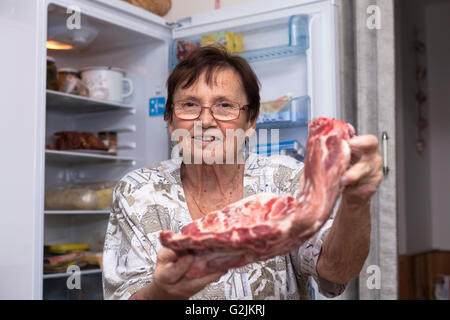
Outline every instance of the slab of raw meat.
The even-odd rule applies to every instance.
[[[248,197],[230,205],[221,210],[213,212],[183,228],[181,235],[168,231],[160,232],[160,240],[163,246],[173,249],[181,255],[188,253],[194,255],[195,261],[187,273],[187,277],[196,278],[215,272],[222,271],[285,254],[299,247],[317,232],[328,219],[341,192],[340,179],[350,163],[351,151],[347,141],[354,135],[354,127],[339,120],[320,118],[310,121],[304,170],[300,180],[300,191],[298,199],[288,195],[282,196],[264,193]]]

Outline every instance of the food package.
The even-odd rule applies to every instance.
[[[109,187],[111,188],[100,189],[96,190],[96,195],[98,200],[97,205],[98,210],[109,208],[111,206],[113,199],[113,187]]]
[[[201,46],[198,43],[179,40],[181,41],[177,41],[176,46],[176,53],[178,61],[179,62],[186,58],[193,52]]]
[[[54,142],[46,145],[47,149],[64,151],[65,150],[91,150],[108,151],[108,149],[105,145],[97,136],[90,132],[67,131],[55,132],[52,137],[48,137]]]
[[[284,108],[285,108],[289,101],[292,97],[292,93],[289,93],[284,96],[274,100],[266,100],[261,102],[261,106],[260,111],[265,114],[273,114],[279,112]]]
[[[111,206],[113,199],[113,194],[115,182],[102,182],[104,183],[84,184],[79,184],[64,188],[47,188],[45,195],[45,210],[103,210],[107,209]]]
[[[168,13],[172,6],[172,4],[171,0],[122,0],[151,12],[160,16],[164,16]]]
[[[98,252],[86,251],[82,259],[82,261],[89,265],[95,265],[101,268],[102,268],[102,259],[103,255],[102,252]]]
[[[226,48],[228,52],[233,53],[243,51],[243,35],[227,31],[218,32],[204,35],[201,38],[201,46],[218,45],[222,46]]]
[[[232,52],[240,52],[244,51],[243,40],[243,35],[239,33],[234,33],[234,51]]]
[[[75,264],[79,266],[80,268],[86,266],[87,264],[83,259],[85,253],[82,251],[77,251],[75,252],[69,253],[61,255],[52,255],[44,257],[44,272],[51,273],[66,272],[68,267]]]
[[[77,243],[73,244],[64,244],[44,245],[44,273],[65,273],[68,267],[72,265],[76,265],[81,268],[86,267],[90,262],[85,258],[89,249],[89,245],[82,243]]]
[[[45,210],[93,210],[97,209],[98,205],[98,199],[96,191],[83,188],[70,188],[72,189],[55,190],[47,189],[45,193]]]
[[[57,71],[55,60],[55,59],[49,56],[47,56],[47,76],[46,89],[57,91],[58,91]]]
[[[65,93],[83,96],[89,96],[89,90],[87,84],[80,79],[79,76],[78,70],[69,68],[60,68],[57,75],[58,85],[58,90]]]
[[[67,254],[81,251],[88,250],[89,249],[89,245],[84,243],[78,243],[76,244],[64,244],[48,245],[44,246],[44,251],[49,253],[58,254]]]

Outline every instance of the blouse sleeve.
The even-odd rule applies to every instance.
[[[294,265],[294,269],[297,277],[301,279],[301,275],[311,275],[317,284],[319,292],[326,297],[331,298],[341,295],[344,291],[346,287],[346,284],[339,284],[331,282],[319,276],[317,269],[317,262],[320,255],[323,242],[333,223],[333,221],[339,206],[340,200],[338,200],[332,214],[319,231],[299,248],[290,253]],[[300,177],[303,170],[303,163],[299,168],[291,181],[290,188],[290,193],[294,195],[294,197],[298,198]]]
[[[156,256],[160,246],[158,238],[159,232],[147,233],[143,232],[139,226],[139,221],[136,212],[133,212],[133,186],[124,177],[114,189],[113,202],[106,234],[103,255],[103,290],[105,299],[128,299],[137,291],[151,282],[156,264]]]

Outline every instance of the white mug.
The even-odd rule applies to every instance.
[[[107,67],[88,67],[80,70],[82,80],[85,82],[89,90],[89,97],[96,99],[107,100],[117,102],[122,102],[124,98],[131,96],[134,90],[133,82],[129,79],[125,77],[125,71],[119,68]],[[124,93],[124,82],[128,83],[128,92]]]

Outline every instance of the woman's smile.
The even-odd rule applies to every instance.
[[[194,136],[192,139],[196,141],[200,141],[202,144],[203,145],[208,145],[212,143],[213,142],[221,142],[222,140],[215,136],[204,135],[202,136]]]

